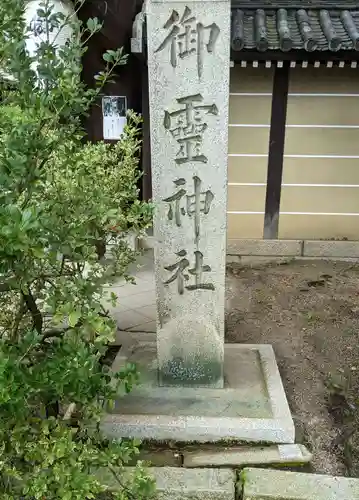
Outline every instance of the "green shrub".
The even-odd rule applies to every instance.
[[[136,258],[122,237],[130,230],[141,231],[150,224],[152,207],[138,200],[139,117],[131,113],[122,140],[115,145],[86,143],[81,122],[118,66],[127,61],[121,50],[104,53],[104,71],[97,76],[97,87],[88,90],[81,80],[81,57],[86,49],[85,41],[102,27],[96,19],[89,20],[86,26],[53,13],[50,2],[44,0],[38,13],[47,22],[72,23],[75,35],[56,57],[50,42],[41,42],[37,51],[38,75],[34,71],[33,61],[26,52],[21,0],[0,0],[0,73],[12,76],[11,85],[2,85],[2,101],[0,107],[0,457],[0,499],[82,500],[94,498],[143,499],[152,496],[153,484],[140,467],[130,482],[122,473],[122,468],[138,450],[138,443],[132,441],[110,442],[100,434],[99,421],[105,404],[111,404],[119,391],[128,391],[137,380],[136,367],[130,366],[113,377],[102,359],[114,336],[115,324],[107,312],[104,300],[105,287],[116,277],[125,276],[128,265]],[[113,473],[119,484],[118,493],[110,493],[96,471],[102,468]],[[102,260],[104,246],[111,241],[115,243],[111,261]],[[65,413],[69,405],[76,410],[70,419]]]

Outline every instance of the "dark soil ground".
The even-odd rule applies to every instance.
[[[232,343],[269,343],[273,345],[296,427],[297,433],[296,442],[305,444],[313,453],[312,469],[318,473],[359,477],[359,265],[341,262],[311,261],[294,261],[284,264],[257,265],[250,267],[232,263],[228,269],[227,325],[226,341]]]

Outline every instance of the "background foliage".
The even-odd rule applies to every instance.
[[[84,27],[74,17],[56,14],[50,1],[44,0],[37,11],[49,35],[49,27],[61,29],[71,24],[74,35],[67,45],[56,51],[48,35],[38,46],[36,56],[31,58],[26,49],[26,40],[29,34],[23,20],[24,1],[20,0],[0,0],[0,67],[8,82],[2,83],[0,113],[0,450],[0,498],[5,499],[60,499],[64,500],[96,498],[108,490],[95,471],[103,467],[113,472],[120,488],[117,493],[107,492],[109,498],[141,500],[152,495],[153,484],[140,467],[131,480],[122,475],[122,468],[138,450],[138,443],[127,441],[116,443],[105,440],[99,430],[99,419],[105,403],[113,401],[120,390],[128,391],[137,379],[135,367],[130,366],[113,377],[103,360],[108,344],[114,339],[115,325],[107,312],[104,297],[105,288],[116,276],[126,276],[126,269],[135,257],[122,238],[129,230],[141,231],[150,224],[152,207],[138,200],[139,116],[130,115],[122,140],[115,145],[87,143],[82,126],[83,119],[118,65],[125,64],[126,58],[121,50],[108,51],[104,56],[104,70],[96,77],[97,87],[88,90],[81,80],[81,61],[88,39],[102,27],[96,19],[90,19]],[[110,242],[115,243],[112,260],[103,260],[106,245]],[[64,414],[69,405],[76,408],[75,419]]]

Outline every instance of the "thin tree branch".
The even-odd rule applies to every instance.
[[[63,273],[65,264],[66,260],[66,259],[65,255],[62,255],[61,265],[60,270],[60,277]]]
[[[47,331],[43,336],[41,340],[41,344],[42,343],[46,340],[52,338],[58,338],[65,334],[67,332],[74,329],[76,327],[67,327],[65,328],[60,330],[55,329]]]
[[[26,306],[23,295],[21,295],[20,298],[20,302],[18,312],[15,318],[14,325],[12,331],[12,337],[14,340],[16,339],[20,323],[26,311]]]
[[[37,331],[40,335],[42,333],[43,325],[43,319],[42,314],[38,307],[34,298],[30,291],[29,290],[28,294],[21,292],[22,295],[26,305],[28,309],[31,314],[33,321],[33,326]]]
[[[59,403],[58,401],[54,401],[56,402],[48,403],[46,406],[46,414],[47,418],[54,417],[56,418],[59,414],[60,410]]]
[[[0,282],[0,293],[6,293],[13,290],[17,289],[17,287],[11,284],[10,280],[9,282]]]
[[[128,487],[124,485],[119,476],[113,467],[109,466],[108,465],[110,472],[111,472],[118,483],[123,490],[124,491],[125,491],[127,495],[130,499],[137,500],[135,496],[130,492]]]

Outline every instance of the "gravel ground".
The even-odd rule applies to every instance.
[[[311,261],[302,260],[279,264],[264,264],[250,267],[232,263],[227,269],[227,296],[226,341],[230,343],[269,343],[273,345],[297,431],[297,441],[306,444],[313,454],[312,468],[314,472],[336,475],[348,475],[359,478],[359,284],[359,266],[343,262]]]

